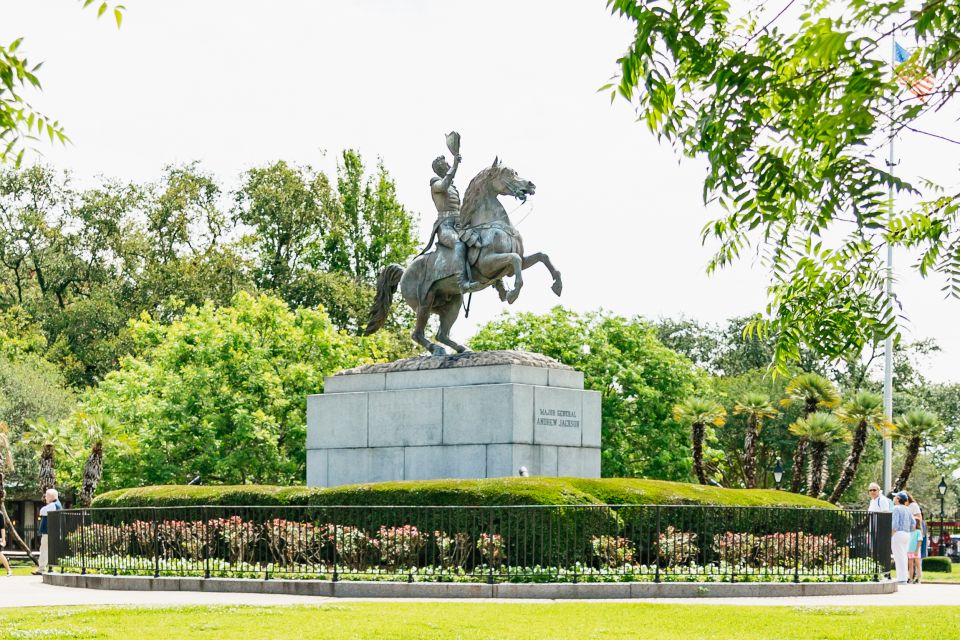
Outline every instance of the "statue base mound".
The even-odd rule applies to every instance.
[[[513,351],[493,351],[441,356],[428,356],[346,370],[325,379],[325,393],[307,397],[307,486],[325,486],[386,481],[455,478],[476,479],[519,475],[521,467],[534,476],[569,476],[595,478],[600,476],[600,393],[583,389],[583,374],[542,355]]]

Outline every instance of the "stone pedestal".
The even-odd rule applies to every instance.
[[[517,476],[520,468],[525,466],[530,475],[596,477],[600,475],[600,393],[583,390],[583,374],[542,356],[515,352],[483,352],[453,356],[415,358],[383,365],[370,365],[326,378],[324,393],[307,397],[307,486],[324,486],[396,480]]]

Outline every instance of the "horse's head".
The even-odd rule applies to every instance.
[[[528,180],[520,178],[516,171],[508,167],[502,166],[498,158],[495,158],[494,162],[486,171],[490,173],[490,185],[500,195],[510,195],[524,202],[528,196],[535,194],[535,184]]]

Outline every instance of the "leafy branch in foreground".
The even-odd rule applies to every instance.
[[[718,206],[723,214],[703,227],[702,239],[720,242],[707,270],[722,268],[749,253],[756,253],[770,272],[767,313],[750,325],[754,332],[775,337],[774,366],[782,374],[805,346],[835,360],[853,357],[896,332],[896,316],[884,293],[884,255],[888,244],[919,248],[923,255],[916,267],[923,276],[934,272],[947,280],[946,292],[960,297],[960,194],[944,195],[934,184],[912,184],[894,176],[886,165],[884,145],[890,131],[923,131],[913,124],[927,112],[940,109],[954,98],[960,83],[957,68],[960,63],[960,0],[928,0],[919,11],[906,14],[904,1],[809,0],[768,10],[759,1],[744,16],[735,16],[727,0],[608,0],[611,11],[636,23],[635,38],[619,62],[619,76],[605,88],[637,105],[639,116],[654,133],[688,157],[702,157],[708,162],[703,187],[704,201]],[[895,34],[912,33],[919,45],[907,61],[892,70],[886,58]],[[934,91],[920,99],[903,93],[896,76],[915,78],[927,72],[938,80]],[[911,194],[919,203],[900,213],[889,210],[888,189]],[[797,20],[787,10],[801,11]]]
[[[7,45],[0,45],[0,165],[12,160],[16,167],[20,166],[28,143],[45,136],[51,141],[67,142],[68,138],[59,122],[51,119],[33,108],[21,93],[30,89],[41,90],[41,85],[37,73],[43,63],[32,65],[18,52],[24,38],[18,38]],[[118,29],[121,25],[125,6],[113,5],[108,1],[82,0],[83,9],[96,4],[99,18],[111,9]]]

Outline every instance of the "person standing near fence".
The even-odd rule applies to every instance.
[[[891,512],[891,505],[890,501],[881,491],[880,486],[876,483],[870,483],[868,490],[869,499],[868,512]]]
[[[911,534],[915,527],[915,521],[909,509],[905,504],[908,498],[905,492],[893,493],[894,506],[892,512],[892,535],[891,548],[896,570],[897,583],[906,585],[909,577],[908,550]]]
[[[926,537],[926,525],[921,507],[910,492],[906,492],[908,499],[907,505],[916,522],[916,529],[912,535],[919,540],[919,544],[916,550],[913,549],[913,536],[911,539],[911,545],[910,552],[917,554],[909,556],[910,563],[911,579],[912,583],[919,583],[922,576],[922,558],[925,557]]]
[[[48,531],[48,513],[59,510],[63,508],[59,500],[59,495],[56,489],[51,488],[46,491],[44,495],[44,501],[47,503],[40,509],[40,521],[38,531],[41,537],[38,568],[32,575],[41,575],[47,564],[48,560],[49,547],[47,531]]]
[[[891,508],[890,501],[883,494],[879,485],[876,482],[869,484],[868,491],[869,500],[867,512],[871,514],[876,513],[885,513],[890,512]],[[871,515],[868,520],[869,524],[868,535],[868,542],[869,548],[874,559],[879,560],[875,556],[878,548],[877,539],[880,534],[885,535],[885,532],[880,531],[877,523],[878,517]]]
[[[917,527],[910,535],[907,557],[908,555],[909,572],[910,576],[908,581],[915,584],[920,584],[922,575],[922,566],[921,543],[923,535],[921,527]]]

